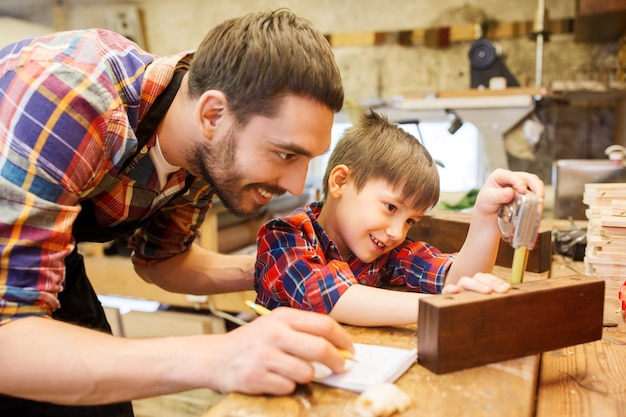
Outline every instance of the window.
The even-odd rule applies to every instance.
[[[442,192],[466,192],[479,186],[479,132],[473,124],[466,122],[453,135],[448,132],[449,123],[443,122],[419,122],[419,132],[417,124],[405,124],[399,125],[415,137],[422,140],[434,159],[441,162],[444,166],[438,166],[440,176]],[[307,185],[321,189],[323,177],[330,154],[334,146],[341,137],[346,129],[351,126],[351,122],[336,122],[332,128],[331,146],[328,152],[311,160],[307,181]]]
[[[479,187],[478,176],[478,166],[479,134],[477,129],[473,124],[466,122],[453,134],[448,133],[449,123],[441,122],[419,122],[419,132],[417,124],[405,124],[400,126],[417,138],[422,138],[424,144],[434,159],[442,163],[443,167],[438,166],[442,192],[465,192]]]

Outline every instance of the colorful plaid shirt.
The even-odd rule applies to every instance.
[[[454,259],[454,254],[444,254],[426,243],[407,240],[398,247],[370,263],[364,263],[353,255],[344,260],[336,245],[317,221],[322,203],[314,202],[303,208],[297,209],[289,216],[270,220],[259,231],[257,240],[258,246],[255,273],[255,288],[257,292],[257,302],[271,309],[281,306],[290,306],[295,308],[323,313],[329,313],[342,295],[351,285],[358,284],[379,287],[393,286],[416,292],[440,293],[444,283],[445,275]]]
[[[182,169],[172,175],[161,190],[151,159],[141,151],[127,170],[120,170],[137,146],[135,131],[140,121],[159,94],[171,80],[175,69],[186,66],[193,52],[160,58],[143,51],[120,35],[102,29],[59,33],[21,41],[0,49],[0,306],[0,325],[22,316],[49,314],[59,306],[57,295],[62,289],[65,271],[64,258],[76,247],[71,228],[84,200],[92,201],[97,222],[103,227],[117,226],[135,221],[150,219],[131,239],[135,263],[152,263],[185,251],[191,245],[212,201],[213,191],[207,183],[190,177],[191,187],[181,194],[188,174]],[[153,136],[143,150],[147,150],[156,143]]]

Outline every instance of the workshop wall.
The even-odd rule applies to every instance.
[[[530,34],[538,2],[513,0],[365,0],[211,0],[139,0],[114,2],[91,0],[4,0],[0,10],[11,10],[25,13],[36,21],[62,29],[94,26],[124,28],[147,49],[160,55],[196,48],[209,28],[225,19],[251,11],[282,7],[288,7],[313,21],[332,41],[342,35],[353,35],[354,40],[333,45],[345,86],[346,98],[352,102],[375,99],[388,99],[395,96],[418,97],[439,91],[466,89],[470,87],[470,65],[468,55],[473,39],[454,40],[450,36],[442,43],[439,31],[434,42],[427,31],[419,42],[402,43],[392,35],[400,31],[431,30],[444,27],[449,35],[455,29],[487,22],[509,25],[512,32],[496,40],[505,55],[505,64],[521,86],[535,86],[536,42]],[[552,160],[566,158],[604,158],[603,149],[614,142],[615,100],[594,99],[564,102],[537,109],[537,115],[547,128],[531,159],[510,157],[510,167],[536,172],[549,183]],[[548,19],[561,24],[544,45],[542,68],[542,85],[547,86],[556,81],[597,81],[607,83],[618,78],[618,39],[605,42],[577,42],[572,27],[578,0],[546,0]],[[373,44],[363,41],[374,32],[386,34],[386,38]],[[114,21],[116,9],[125,21]],[[136,21],[129,11],[136,12]]]
[[[139,27],[144,46],[155,54],[166,54],[196,48],[209,28],[225,19],[251,11],[282,7],[288,7],[311,20],[327,35],[452,27],[489,21],[503,23],[532,22],[537,8],[536,1],[500,0],[365,0],[211,0],[132,0],[111,2],[98,0],[3,0],[0,13],[22,17],[63,29],[112,26],[111,12],[135,5],[141,18]],[[374,46],[336,46],[335,51],[342,73],[348,98],[359,100],[403,94],[418,95],[436,91],[469,88],[469,61],[467,55],[472,41],[453,42],[441,47],[421,45],[403,46],[393,42]],[[554,80],[597,79],[605,81],[616,76],[617,68],[617,40],[605,43],[575,42],[571,33],[552,35],[545,45],[543,64],[543,84],[547,85]],[[506,64],[521,85],[534,85],[536,61],[536,45],[529,35],[498,40],[506,57]],[[549,19],[566,21],[575,17],[577,0],[546,0]]]
[[[511,0],[392,0],[384,2],[377,0],[301,0],[293,1],[277,0],[243,1],[215,0],[208,2],[197,0],[178,0],[175,5],[166,0],[137,0],[143,14],[148,48],[159,54],[166,54],[186,48],[193,48],[200,42],[208,28],[224,19],[251,11],[285,6],[310,19],[326,34],[361,33],[371,31],[394,31],[453,26],[469,23],[480,23],[487,19],[503,22],[533,22],[537,3]],[[347,97],[357,100],[391,96],[397,94],[419,94],[431,91],[469,88],[469,61],[467,55],[472,42],[450,43],[447,47],[385,45],[367,46],[336,46],[335,52],[343,75]],[[575,79],[581,76],[608,77],[616,68],[616,44],[575,43],[573,34],[553,36],[545,45],[544,58],[544,85],[556,79]],[[536,44],[531,38],[499,39],[511,71],[522,85],[534,85]],[[547,1],[550,19],[574,18],[576,0]]]
[[[310,19],[325,33],[331,35],[356,34],[353,44],[333,45],[344,83],[347,100],[355,102],[374,99],[388,99],[395,96],[418,97],[444,90],[466,89],[470,87],[470,67],[468,52],[474,40],[449,42],[444,46],[420,44],[404,46],[392,40],[381,44],[358,46],[368,32],[378,32],[450,27],[493,21],[504,23],[533,22],[538,4],[534,1],[522,2],[515,0],[390,0],[383,2],[379,0],[282,0],[241,1],[217,0],[209,2],[198,0],[179,0],[174,7],[168,0],[144,0],[138,2],[144,13],[146,40],[150,49],[158,53],[170,53],[186,47],[192,48],[201,41],[207,28],[227,18],[251,11],[285,6]],[[615,100],[595,100],[585,102],[553,104],[538,107],[537,115],[547,128],[532,157],[520,158],[510,155],[509,164],[512,169],[522,169],[537,173],[547,182],[551,182],[553,160],[568,158],[604,158],[603,150],[613,142]],[[617,42],[596,43],[576,41],[572,30],[567,33],[553,34],[544,45],[542,69],[542,86],[561,80],[589,80],[607,82],[617,77]],[[535,86],[536,56],[536,43],[530,35],[498,39],[507,67],[522,86]],[[546,5],[549,20],[574,20],[577,0],[547,0]]]

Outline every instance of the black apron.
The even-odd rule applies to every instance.
[[[105,317],[104,310],[86,274],[83,257],[76,249],[64,259],[66,270],[64,288],[57,296],[62,306],[52,313],[52,318],[112,334],[111,328]],[[39,417],[130,417],[134,416],[131,402],[92,406],[69,406],[29,400],[7,396],[0,394],[0,416]],[[76,242],[106,242],[122,236],[136,229],[149,219],[122,224],[111,228],[104,228],[98,225],[92,202],[88,200],[81,202],[82,209],[73,226],[73,234]],[[176,72],[168,87],[159,95],[138,127],[136,133],[138,143],[135,153],[124,162],[121,172],[130,164],[150,138],[170,105],[180,85],[181,80],[186,71]],[[189,175],[185,187],[178,195],[186,191],[191,183]]]

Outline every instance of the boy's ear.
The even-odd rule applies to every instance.
[[[202,94],[198,101],[197,110],[197,119],[199,120],[201,129],[203,134],[206,138],[211,139],[215,130],[215,128],[218,122],[223,115],[228,102],[226,96],[221,91],[215,90],[208,90]]]
[[[338,165],[331,170],[328,180],[328,190],[329,196],[332,196],[333,198],[337,198],[341,196],[344,190],[350,176],[350,169],[345,165]]]

